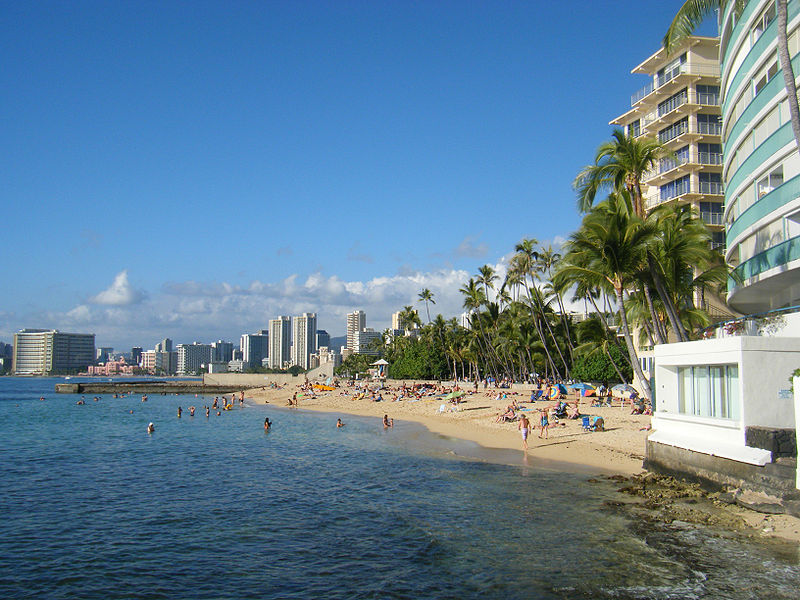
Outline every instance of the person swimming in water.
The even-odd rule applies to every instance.
[[[393,426],[393,419],[388,418],[388,415],[385,414],[383,418],[383,424],[384,428],[394,427]]]
[[[152,422],[150,422],[147,427],[147,432],[148,434],[152,434],[154,431],[155,430],[154,425]]]
[[[264,423],[264,427],[265,431],[267,431],[271,428],[272,422],[268,419],[270,418],[266,417]]]
[[[337,428],[340,428],[345,426],[345,425],[341,420],[339,417],[337,420],[337,425],[336,423]]]

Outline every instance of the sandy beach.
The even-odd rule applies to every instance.
[[[538,409],[552,405],[552,401],[527,402],[529,395],[505,390],[487,390],[465,396],[460,404],[454,405],[435,396],[424,396],[420,399],[392,401],[399,395],[396,385],[390,384],[389,389],[382,392],[384,400],[376,403],[368,398],[354,399],[358,392],[351,388],[340,388],[334,391],[318,391],[315,398],[301,392],[298,408],[303,409],[382,418],[385,414],[396,420],[408,420],[420,423],[435,433],[472,441],[488,448],[498,448],[522,451],[522,441],[517,422],[497,423],[494,419],[515,399],[532,422],[538,424]],[[631,475],[642,471],[643,454],[650,416],[631,415],[628,407],[622,408],[618,400],[613,407],[590,408],[589,399],[583,398],[580,405],[581,413],[604,417],[606,430],[601,432],[585,432],[579,420],[562,419],[550,424],[547,439],[539,438],[540,431],[538,427],[528,436],[529,454],[536,457],[595,468],[599,472]],[[266,401],[283,407],[298,389],[250,389],[247,394],[257,405]],[[507,396],[496,401],[498,391]]]
[[[580,414],[603,417],[605,424],[604,431],[584,431],[581,419],[560,419],[550,424],[547,439],[540,438],[538,410],[552,405],[553,401],[528,402],[530,393],[489,389],[467,394],[457,406],[435,396],[424,396],[419,399],[394,400],[400,395],[398,383],[389,383],[387,389],[382,390],[383,402],[374,402],[368,397],[357,399],[359,392],[353,388],[342,387],[332,391],[316,391],[314,396],[295,387],[249,389],[246,393],[248,401],[258,405],[267,403],[285,408],[296,393],[299,409],[332,413],[332,427],[336,418],[354,415],[382,418],[385,414],[396,421],[405,420],[420,423],[433,432],[446,436],[471,441],[487,448],[522,451],[522,441],[517,422],[496,422],[496,418],[515,399],[536,428],[528,436],[528,456],[558,463],[583,471],[588,467],[599,474],[635,476],[643,473],[642,463],[650,424],[650,415],[632,415],[628,404],[616,399],[611,406],[592,407],[590,398],[580,398],[579,405]],[[730,505],[729,509],[762,535],[800,541],[800,520],[786,515],[766,515]],[[496,398],[498,391],[506,397]]]

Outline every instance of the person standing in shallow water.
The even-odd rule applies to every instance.
[[[388,415],[385,414],[383,418],[383,424],[384,428],[388,428],[393,427],[393,419],[388,418]]]
[[[179,406],[177,410],[177,417],[180,418],[181,418],[182,412],[182,408]]]

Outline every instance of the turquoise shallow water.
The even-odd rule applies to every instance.
[[[211,399],[177,396],[110,398],[75,405],[78,396],[54,394],[55,379],[0,378],[0,410],[3,416],[0,500],[4,515],[0,538],[0,598],[649,598],[797,598],[800,581],[797,546],[740,542],[708,529],[692,527],[646,528],[602,507],[613,494],[611,486],[589,483],[586,476],[521,465],[504,465],[454,458],[447,448],[457,447],[406,423],[386,432],[375,419],[345,417],[347,428],[336,430],[334,415],[252,406],[205,418],[202,408]],[[261,427],[267,414],[275,424],[268,434]],[[149,420],[156,424],[155,435],[145,433]],[[187,415],[191,403],[198,407],[195,418]],[[175,416],[179,404],[184,410],[181,420]]]

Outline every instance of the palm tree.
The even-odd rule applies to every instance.
[[[484,292],[488,300],[489,297],[489,289],[494,289],[494,283],[498,278],[493,268],[487,264],[479,268],[479,275],[476,279],[477,283],[484,286]]]
[[[735,16],[739,18],[748,2],[744,0],[686,0],[673,19],[664,37],[663,44],[668,54],[686,38],[691,35],[706,18],[718,10],[720,20],[728,7],[732,2]],[[800,153],[800,109],[798,105],[797,90],[788,47],[787,22],[787,0],[776,0],[777,14],[777,45],[780,67],[783,73],[785,87],[787,94],[791,121],[797,147]]]
[[[650,138],[635,138],[631,135],[626,136],[622,129],[615,129],[612,133],[613,140],[602,144],[597,150],[594,164],[586,166],[578,175],[572,184],[578,195],[578,205],[581,212],[587,212],[591,207],[598,192],[626,189],[632,199],[635,214],[643,219],[645,211],[642,189],[642,179],[647,172],[653,169],[661,158],[670,154],[657,140]]]
[[[632,339],[625,307],[625,297],[634,284],[636,272],[641,269],[656,231],[652,222],[645,222],[636,215],[629,195],[625,190],[611,195],[586,215],[579,230],[573,233],[566,245],[567,250],[556,274],[556,278],[562,278],[568,282],[585,281],[603,281],[613,289],[616,298],[620,323],[631,363],[648,400],[653,401],[649,382],[644,376]]]
[[[411,305],[407,305],[400,311],[399,320],[400,327],[407,330],[409,329],[413,329],[415,325],[421,325],[418,313]]]
[[[418,298],[419,300],[424,302],[426,307],[426,311],[429,324],[431,320],[429,309],[429,304],[435,304],[434,297],[433,293],[427,288],[425,288],[419,293]]]

